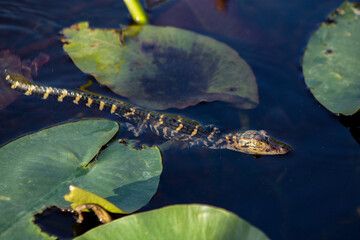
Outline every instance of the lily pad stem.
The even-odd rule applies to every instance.
[[[148,23],[148,19],[146,14],[139,0],[124,0],[125,3],[134,21],[139,24],[146,24]]]

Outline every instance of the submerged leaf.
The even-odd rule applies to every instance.
[[[360,8],[357,8],[355,4],[346,1],[333,13],[330,16],[330,23],[326,23],[322,24],[315,34],[312,36],[305,52],[303,67],[304,71],[305,81],[315,98],[325,107],[334,113],[340,113],[346,115],[352,115],[360,109],[360,73],[359,69],[360,63]]]
[[[33,75],[37,75],[38,71],[42,65],[49,61],[50,57],[44,53],[40,53],[38,57],[37,57],[32,61],[29,60],[21,61],[19,56],[13,54],[8,50],[0,51],[0,110],[6,107],[16,99],[21,93],[11,90],[7,83],[4,81],[5,77],[5,69],[13,73],[19,73],[25,76],[29,79],[31,79]]]
[[[119,31],[89,28],[88,23],[84,22],[63,30],[65,38],[64,50],[68,53],[75,63],[82,71],[92,74],[100,83],[110,87],[113,91],[129,100],[137,105],[153,109],[164,109],[173,107],[182,108],[204,101],[213,101],[220,100],[238,104],[243,108],[254,108],[258,102],[257,84],[252,70],[236,51],[226,45],[211,38],[188,31],[171,27],[160,27],[147,25],[140,27],[130,27],[122,32],[125,41],[123,45]]]
[[[154,15],[151,21],[154,25],[170,25],[176,27],[188,29],[198,29],[224,37],[238,40],[245,44],[252,44],[256,45],[263,44],[267,44],[264,40],[265,34],[261,30],[260,26],[256,23],[257,19],[254,19],[248,12],[252,10],[261,12],[257,6],[255,8],[256,1],[247,2],[241,1],[218,0],[183,0],[179,1],[175,1],[167,6],[161,13]],[[272,2],[267,5],[272,5],[276,3]],[[260,4],[264,5],[265,4],[262,0]]]
[[[107,199],[126,212],[134,211],[147,203],[156,191],[162,167],[160,153],[157,148],[145,148],[141,150],[134,149],[131,144],[125,145],[115,141],[99,154],[95,161],[92,161],[104,144],[110,141],[118,131],[119,127],[117,123],[106,120],[87,120],[60,125],[46,129],[39,132],[27,135],[7,144],[0,148],[0,177],[0,210],[1,214],[0,225],[0,239],[40,239],[41,233],[31,221],[33,213],[51,205],[55,205],[66,208],[70,205],[62,198],[68,190],[68,186],[72,184],[92,192]]]
[[[219,208],[203,205],[191,204],[193,205],[175,205],[156,210],[135,214],[121,218],[91,230],[75,239],[81,240],[104,239],[120,239],[124,240],[131,239],[147,239],[151,240],[170,239],[176,240],[191,239],[197,240],[201,239],[226,240],[234,239],[249,240],[268,240],[269,238],[261,231],[242,219],[230,212]]]

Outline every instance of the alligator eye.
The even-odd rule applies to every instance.
[[[266,135],[268,135],[266,131],[265,130],[261,130],[258,132],[262,135],[268,136]]]
[[[263,139],[263,137],[261,135],[257,134],[255,134],[254,137],[255,140],[259,141]]]

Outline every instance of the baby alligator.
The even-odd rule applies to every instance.
[[[123,121],[133,123],[133,130],[135,136],[140,135],[145,129],[149,129],[161,137],[168,140],[178,140],[183,141],[191,146],[197,145],[207,147],[213,149],[228,149],[255,155],[269,155],[284,154],[291,150],[289,146],[272,138],[264,131],[249,130],[241,132],[222,134],[216,127],[204,127],[195,121],[176,115],[160,113],[139,108],[119,100],[77,91],[48,87],[34,84],[26,80],[20,75],[16,74],[12,74],[6,71],[6,81],[10,84],[11,88],[21,92],[27,95],[36,95],[42,97],[42,99],[54,98],[61,103],[64,99],[70,100],[75,104],[82,104],[88,107],[93,107],[118,115]]]

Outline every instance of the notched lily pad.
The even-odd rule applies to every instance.
[[[155,147],[139,150],[134,148],[132,142],[126,145],[116,142],[109,144],[105,150],[99,151],[102,147],[110,141],[119,130],[119,125],[115,122],[104,120],[85,120],[52,127],[32,134],[27,135],[7,144],[0,148],[0,210],[1,214],[0,223],[0,239],[41,239],[46,237],[31,221],[34,213],[39,211],[47,206],[56,205],[66,209],[70,205],[62,198],[68,191],[69,185],[74,185],[105,198],[118,208],[128,212],[134,211],[145,205],[151,199],[157,188],[162,167],[160,151]],[[98,154],[96,161],[91,160]]]
[[[309,43],[305,52],[303,67],[304,71],[305,81],[315,98],[325,107],[333,113],[340,113],[346,115],[352,115],[360,109],[360,73],[359,69],[360,63],[360,10],[359,5],[345,1],[335,12],[330,15],[328,23],[323,23],[311,38]]]
[[[80,240],[105,239],[119,239],[123,240],[132,239],[155,239],[159,240],[163,239],[184,240],[182,239],[195,240],[201,239],[218,240],[228,240],[232,239],[253,240],[270,240],[264,233],[236,215],[223,209],[204,205],[193,204],[189,205],[175,205],[151,211],[123,217],[106,224],[93,229],[74,239]]]
[[[225,44],[208,37],[184,30],[172,27],[144,26],[134,26],[120,32],[115,30],[90,28],[87,22],[83,22],[63,30],[65,44],[64,49],[70,56],[76,65],[83,71],[92,75],[102,84],[106,85],[116,93],[127,98],[137,105],[153,109],[182,108],[204,101],[214,101],[219,100],[237,104],[243,108],[254,108],[258,103],[257,85],[253,72],[246,62],[239,56],[237,52]]]

